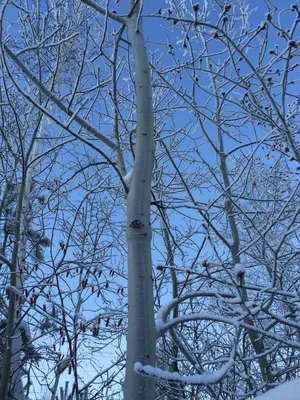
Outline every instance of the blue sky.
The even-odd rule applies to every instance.
[[[155,52],[155,59],[161,57],[161,64],[165,66],[173,66],[174,62],[172,57],[168,52],[167,41],[173,45],[176,53],[176,58],[183,62],[188,59],[189,56],[182,47],[182,35],[180,30],[172,30],[172,22],[150,18],[145,18],[144,25],[144,31],[147,41],[148,50]],[[182,113],[179,108],[177,110],[174,104],[172,119],[167,119],[166,124],[162,133],[166,135],[171,131],[183,128],[190,127],[191,136],[196,137],[200,143],[201,132],[193,113]],[[251,14],[250,19],[255,26],[265,19],[266,7],[262,5],[262,1],[256,0],[251,0],[250,5],[251,9],[257,7],[257,10]],[[207,98],[202,89],[210,83],[209,78],[202,76],[200,71],[200,79],[197,97],[200,103],[205,102]],[[145,0],[145,13],[156,13],[160,7],[165,8],[165,2],[159,1],[149,1]],[[186,73],[182,71],[182,79],[174,79],[174,85],[187,87],[187,95],[192,89],[192,84]],[[165,250],[161,242],[153,253],[153,261],[155,265],[158,262],[163,262],[165,258]],[[210,196],[214,198],[216,194],[213,187],[211,189],[208,182],[204,191],[197,193],[197,199],[207,200]],[[214,165],[217,161],[206,145],[202,155],[209,164]],[[96,124],[100,120],[100,125],[104,130],[109,128],[112,125],[110,120],[105,121],[101,120],[101,115],[97,115],[93,119]],[[62,168],[69,162],[72,155],[72,146],[67,150],[71,153],[61,156]],[[249,51],[249,57],[252,61],[256,59],[259,42],[255,41],[256,47]],[[181,222],[183,231],[186,227],[186,220],[184,216],[180,222],[179,216],[175,218],[178,225],[178,236],[180,236],[179,228]],[[214,141],[216,132],[213,125],[208,122],[206,126]],[[127,10],[127,2],[121,0],[115,10],[122,12],[123,8]],[[283,16],[284,22],[289,22],[292,17],[292,13],[288,10]],[[17,13],[8,11],[7,16],[10,21],[14,23]],[[211,51],[218,51],[220,48],[220,43],[214,42],[211,45]],[[187,158],[189,144],[183,143],[181,148]],[[226,147],[230,148],[235,145],[234,141],[228,138],[226,140]],[[271,47],[279,41],[278,37],[273,37],[268,44]],[[121,75],[120,82],[120,86],[125,83],[121,79],[126,78],[127,70]],[[88,152],[82,151],[80,158],[83,162]],[[128,167],[133,163],[131,155],[128,155]],[[198,51],[202,46],[199,40],[199,44],[195,44],[195,50]],[[104,115],[105,108],[102,102],[100,105],[100,110]],[[282,7],[282,1],[278,0],[272,3]],[[55,135],[56,128],[51,127],[48,131]],[[180,157],[176,157],[176,162],[184,164],[184,160],[180,160]],[[185,261],[178,256],[176,260],[179,264]],[[257,134],[263,136],[263,131],[258,127]],[[194,254],[192,250],[187,258],[192,259]],[[260,150],[258,155],[265,156],[264,151]],[[199,233],[195,241],[203,237]],[[12,26],[8,32],[15,33]],[[104,65],[103,61],[99,59],[99,65]],[[113,263],[118,264],[117,255]],[[297,92],[298,85],[295,85],[294,91]],[[118,25],[110,23],[109,27]],[[157,115],[162,115],[162,112],[157,112]],[[79,193],[77,198],[81,198],[81,193]],[[166,162],[163,167],[168,168]],[[171,81],[172,76],[171,72],[169,76]],[[158,227],[160,222],[153,226]],[[159,235],[154,233],[156,239]],[[60,176],[60,170],[56,173]],[[201,223],[197,220],[196,225]],[[67,178],[68,171],[64,177]],[[294,76],[297,78],[297,71]],[[180,133],[176,136],[180,138]],[[172,143],[170,139],[167,143]],[[159,103],[157,107],[159,110]]]

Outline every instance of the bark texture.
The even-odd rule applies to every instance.
[[[127,230],[128,252],[128,325],[127,352],[125,387],[125,400],[153,400],[155,396],[155,387],[153,379],[144,377],[134,372],[134,364],[139,361],[144,365],[155,365],[155,331],[153,309],[153,299],[150,212],[151,190],[151,182],[153,163],[153,134],[154,130],[151,79],[145,43],[139,18],[139,3],[135,8],[128,23],[134,59],[136,79],[136,94],[137,108],[136,151],[134,169],[127,201]]]

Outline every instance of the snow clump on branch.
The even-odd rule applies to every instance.
[[[241,278],[243,278],[245,276],[246,270],[245,265],[241,264],[242,263],[238,263],[236,264],[235,265],[234,270],[236,277]]]

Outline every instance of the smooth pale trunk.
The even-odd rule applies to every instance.
[[[125,400],[155,400],[155,383],[153,379],[144,377],[134,372],[134,364],[139,361],[144,365],[155,365],[155,330],[154,321],[151,246],[150,209],[151,191],[151,182],[153,163],[153,115],[151,79],[145,43],[140,24],[138,30],[136,30],[137,9],[128,22],[134,59],[136,78],[137,120],[137,131],[135,162],[127,202],[127,230],[128,252],[128,330],[125,387]],[[139,221],[136,225],[133,221]]]
[[[19,328],[17,328],[12,341],[12,355],[11,366],[12,374],[11,379],[10,390],[13,395],[15,400],[26,400],[27,398],[24,393],[23,383],[22,382],[22,378],[23,374],[21,368],[21,357],[22,341],[21,332]]]
[[[13,319],[13,323],[14,329],[10,344],[11,348],[10,373],[11,373],[10,386],[10,392],[15,400],[26,400],[27,396],[25,394],[22,379],[23,373],[21,367],[21,360],[23,344],[19,321],[16,317],[16,311],[19,310],[19,315],[21,318],[22,310],[22,305],[16,302],[11,308],[9,318]],[[26,220],[29,208],[29,199],[35,164],[34,162],[27,170],[25,182],[25,188],[21,187],[19,195],[21,200],[21,207],[19,231],[19,243],[17,252],[16,275],[15,287],[21,292],[26,279],[24,266],[26,255],[26,245],[27,241],[25,232],[26,228]],[[32,160],[36,158],[39,152],[40,143],[39,138],[45,128],[46,118],[47,117],[43,116],[40,129],[33,146],[32,156]],[[6,400],[7,396],[6,389],[0,395],[0,400]],[[23,272],[22,280],[20,274],[21,269]],[[23,325],[27,324],[24,320]]]
[[[17,325],[16,332],[12,341],[12,359],[11,366],[12,376],[11,385],[13,389],[12,392],[16,400],[23,400],[27,398],[24,393],[22,380],[21,361],[21,354],[23,343],[22,344],[21,332],[17,324],[18,322],[16,319],[15,324]],[[35,163],[32,163],[27,170],[25,187],[22,208],[20,227],[20,242],[18,256],[18,269],[24,271],[24,267],[26,255],[26,248],[27,240],[25,231],[26,229],[26,219],[29,209],[29,200],[33,178]],[[40,129],[33,146],[32,159],[33,160],[38,156],[40,145],[39,137],[44,132],[46,123],[46,118],[44,115],[42,118]],[[22,281],[20,276],[18,277],[17,288],[21,291],[24,284],[27,278],[23,272]],[[21,316],[22,307],[17,304],[16,309],[18,308]]]
[[[138,360],[144,365],[154,365],[155,361],[154,328],[153,311],[149,307],[153,308],[152,279],[149,270],[149,263],[151,266],[151,260],[150,247],[148,239],[130,238],[128,246],[130,269],[129,274],[128,305],[129,309],[128,322],[127,354],[125,388],[125,400],[136,400],[140,399],[149,400],[154,400],[154,383],[153,379],[144,377],[138,374],[133,371],[134,365]]]

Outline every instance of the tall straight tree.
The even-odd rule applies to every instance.
[[[127,222],[126,226],[128,249],[128,324],[126,370],[124,400],[136,400],[140,399],[151,400],[155,398],[155,391],[154,380],[143,376],[134,372],[134,364],[138,362],[155,365],[155,344],[156,336],[154,324],[152,271],[150,211],[153,157],[154,119],[152,101],[152,85],[147,50],[143,33],[141,12],[143,7],[143,1],[129,0],[129,7],[128,18],[124,19],[116,18],[127,26],[129,31],[134,61],[135,73],[136,112],[137,119],[136,130],[136,145],[134,165],[127,196]],[[89,0],[81,0],[85,3],[107,16],[107,11],[99,7]]]
[[[139,362],[154,365],[155,361],[155,335],[153,303],[151,243],[150,208],[153,155],[154,120],[152,102],[152,89],[149,62],[143,33],[141,12],[143,7],[143,1],[129,1],[128,18],[119,17],[89,0],[81,0],[85,3],[105,16],[105,25],[109,17],[127,27],[130,35],[130,43],[132,48],[135,70],[136,114],[136,147],[134,165],[130,185],[124,187],[127,194],[127,222],[126,226],[128,247],[128,327],[127,352],[125,386],[125,398],[129,400],[140,399],[154,399],[155,388],[153,379],[144,377],[134,371],[134,363]],[[119,146],[100,134],[82,119],[72,112],[44,86],[41,82],[23,63],[18,56],[11,51],[8,46],[4,46],[4,50],[7,55],[24,74],[44,95],[84,128],[115,150],[120,176],[124,175],[125,171]],[[12,287],[16,287],[16,283],[12,282]],[[8,330],[9,336],[13,330]],[[13,309],[15,304],[11,301]]]
[[[134,372],[134,364],[138,361],[153,365],[155,364],[155,335],[153,305],[151,242],[150,209],[153,160],[153,150],[154,122],[152,100],[152,85],[146,47],[142,29],[142,22],[140,14],[142,7],[142,1],[129,0],[129,4],[132,14],[128,21],[128,27],[130,34],[135,66],[136,77],[135,81],[137,122],[136,131],[136,146],[134,166],[127,201],[127,230],[128,252],[128,328],[125,391],[125,400],[137,400],[142,398],[146,400],[154,400],[154,381]]]
[[[2,119],[0,166],[1,186],[1,260],[0,280],[1,332],[7,331],[0,340],[3,388],[10,387],[9,397],[17,397],[17,390],[29,398],[40,388],[48,398],[99,399],[104,397],[132,399],[246,399],[299,375],[299,142],[299,111],[298,76],[300,11],[297,5],[269,1],[253,2],[244,0],[192,2],[188,0],[145,1],[93,0],[28,0],[24,3],[7,0],[1,4],[1,51],[3,72],[0,86]],[[51,242],[42,259],[35,260],[35,238],[25,237],[24,233],[38,235],[34,227]],[[18,246],[16,267],[26,278],[21,283],[13,280],[12,255]],[[33,365],[29,350],[36,345],[42,365]],[[30,329],[30,336],[17,321],[18,313]],[[18,193],[23,195],[21,215],[18,206]],[[34,148],[32,138],[37,138],[41,148]],[[152,278],[152,257],[157,267]],[[9,27],[14,12],[16,25]],[[64,379],[69,382],[59,394]],[[154,330],[153,307],[156,314],[156,325]],[[5,346],[4,339],[16,347]],[[39,193],[44,199],[40,205]]]

